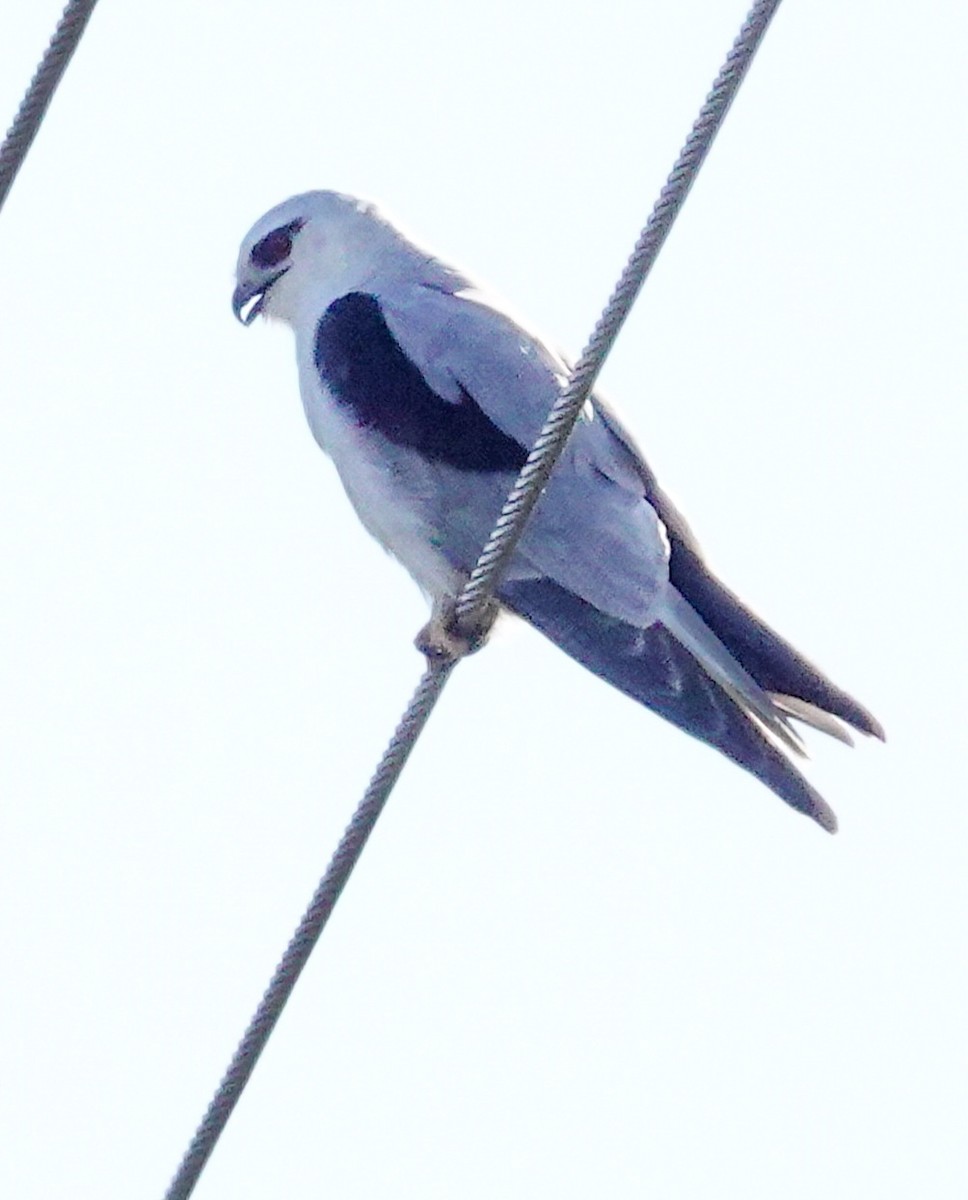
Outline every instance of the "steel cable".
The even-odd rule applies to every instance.
[[[742,81],[780,0],[762,0],[754,4],[705,102],[606,307],[560,398],[556,401],[466,585],[456,603],[455,614],[461,628],[477,633],[479,622],[488,615],[489,601],[520,536],[521,532],[613,344],[671,228]],[[188,1200],[346,883],[387,800],[454,667],[451,661],[427,669],[246,1031],[165,1196],[165,1200]]]
[[[618,335],[666,239],[742,81],[780,0],[770,0],[753,5],[724,63],[659,196],[609,300],[561,395],[555,402],[470,577],[455,606],[459,624],[473,628],[483,612],[523,532],[524,525],[539,496]]]
[[[166,1194],[166,1200],[183,1200],[190,1195],[255,1066],[334,907],[445,684],[454,664],[448,663],[426,671],[332,857],[328,867],[288,945]]]
[[[0,149],[0,210],[3,205],[39,129],[58,85],[83,34],[97,0],[69,0],[28,88]]]

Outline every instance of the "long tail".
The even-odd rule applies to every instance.
[[[827,680],[728,594],[758,633],[743,625],[738,615],[730,609],[732,646],[707,617],[674,593],[659,622],[643,630],[606,615],[549,579],[504,583],[500,599],[594,673],[687,732],[715,748],[760,779],[782,799],[833,833],[837,825],[834,813],[764,730],[790,749],[799,750],[799,742],[787,719],[791,715],[823,729],[831,712],[863,731],[881,735],[880,727],[868,713]],[[736,654],[748,642],[757,652]]]
[[[811,718],[811,713],[829,714],[845,722],[860,732],[884,740],[884,729],[869,711],[836,685],[754,613],[708,569],[697,549],[677,538],[673,542],[669,576],[675,588],[725,647],[764,691],[776,695],[782,708],[784,698],[790,698],[799,710],[790,714],[820,728],[824,727],[823,717]]]
[[[747,715],[755,718],[794,754],[804,755],[802,740],[791,726],[786,711],[779,707],[734,657],[689,604],[670,586],[666,590],[660,606],[658,620],[693,657],[705,671],[738,705]]]

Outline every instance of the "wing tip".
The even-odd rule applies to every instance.
[[[808,814],[822,829],[831,834],[836,834],[839,828],[837,816],[832,809],[820,797],[816,797],[813,808]]]

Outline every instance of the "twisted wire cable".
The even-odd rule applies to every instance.
[[[64,10],[48,46],[32,79],[0,149],[0,210],[2,208],[12,185],[40,127],[55,91],[82,36],[97,0],[69,0]]]
[[[471,627],[485,616],[491,597],[524,526],[615,339],[656,258],[720,126],[780,0],[760,0],[752,8],[722,68],[598,324],[559,400],[555,403],[471,575],[456,604],[455,615],[461,627]],[[164,1200],[186,1200],[191,1194],[372,831],[456,663],[449,660],[428,667],[302,919],[297,928],[168,1189]]]
[[[522,534],[526,522],[545,485],[586,400],[690,190],[780,1],[759,0],[751,9],[705,101],[606,306],[562,393],[553,405],[471,575],[454,608],[459,628],[473,628],[484,615],[489,599],[504,572]]]
[[[330,863],[285,951],[165,1195],[165,1200],[188,1200],[256,1064],[331,913],[448,678],[454,664],[450,663],[427,669],[331,859]]]

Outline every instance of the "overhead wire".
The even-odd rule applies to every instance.
[[[97,0],[69,0],[24,96],[0,149],[0,209],[2,209],[14,181],[38,132],[56,90],[84,32]]]
[[[780,0],[771,0],[752,7],[704,103],[605,308],[563,391],[554,403],[470,577],[455,605],[457,621],[471,627],[481,618],[520,538],[525,524],[546,483],[585,402],[693,184]]]
[[[554,404],[468,580],[453,608],[457,630],[477,640],[493,619],[493,594],[549,475],[697,175],[781,0],[757,0],[750,10],[675,163],[591,337],[559,398]],[[316,944],[417,741],[458,659],[444,659],[429,664],[246,1030],[165,1195],[165,1200],[188,1200]]]

